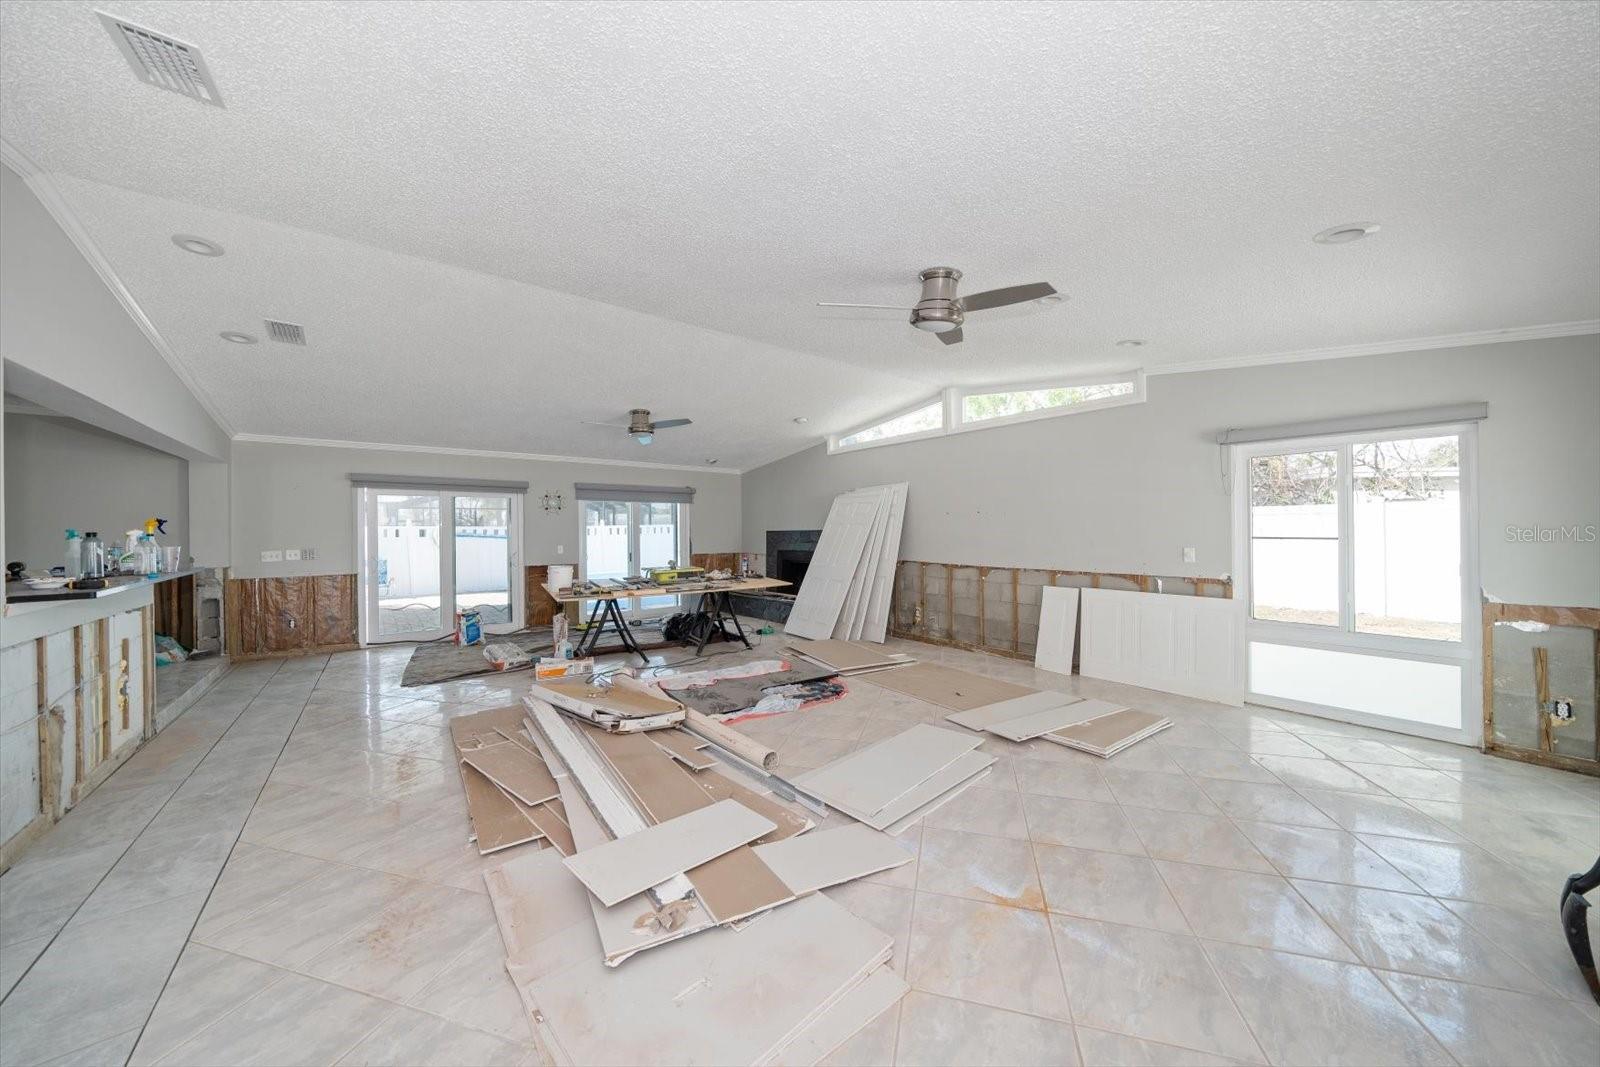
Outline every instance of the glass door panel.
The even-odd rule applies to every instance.
[[[513,620],[511,522],[512,500],[506,495],[471,496],[453,496],[454,588],[456,609],[478,609],[484,627],[506,628]]]
[[[1358,632],[1445,641],[1461,641],[1462,589],[1460,439],[1455,435],[1359,443],[1352,446],[1355,628]]]
[[[375,536],[375,638],[380,639],[407,638],[426,639],[449,631],[454,621],[446,618],[442,606],[441,495],[436,493],[373,493],[369,537]]]
[[[637,522],[639,572],[642,576],[652,569],[683,561],[679,557],[680,535],[680,505],[674,503],[645,502],[634,505]],[[637,603],[637,609],[642,612],[676,609],[681,598],[674,596],[645,598]]]
[[[1251,615],[1256,619],[1334,627],[1340,626],[1340,564],[1337,451],[1326,450],[1252,457],[1249,462],[1249,506]]]

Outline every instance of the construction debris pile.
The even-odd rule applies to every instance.
[[[986,732],[1017,741],[1038,737],[1106,754],[1168,725],[1164,719],[1103,702],[1039,691],[847,641],[791,641],[791,650],[825,672],[797,670],[778,660],[648,682],[628,674],[535,680],[522,704],[451,720],[473,831],[480,853],[530,846],[485,876],[515,984],[544,1048],[561,1063],[700,1064],[814,1063],[896,1002],[908,988],[888,966],[894,941],[817,891],[912,861],[894,836],[986,776],[997,758],[980,750]],[[868,673],[873,683],[946,707],[959,730],[921,723],[789,779],[777,772],[777,752],[678,699],[739,681],[745,709],[799,676],[813,680]],[[831,808],[854,821],[819,830],[816,819]]]

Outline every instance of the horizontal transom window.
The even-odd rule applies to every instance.
[[[1013,423],[1070,414],[1143,401],[1146,395],[1142,371],[1093,379],[945,389],[940,396],[842,434],[828,437],[829,454],[941,435],[985,429]]]

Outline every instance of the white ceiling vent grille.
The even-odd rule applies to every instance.
[[[201,102],[220,107],[224,105],[203,59],[195,47],[154,31],[100,12],[95,12],[141,81],[190,97]]]
[[[304,330],[301,325],[274,320],[265,320],[265,325],[270,339],[276,342],[304,346],[306,343]]]

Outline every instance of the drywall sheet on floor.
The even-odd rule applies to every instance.
[[[544,835],[512,800],[471,765],[463,764],[461,770],[470,821],[479,852],[486,855],[519,844],[537,839]]]
[[[969,710],[1035,693],[1031,688],[934,664],[916,663],[908,666],[875,674],[865,681],[957,711]]]
[[[1245,688],[1245,655],[1242,602],[1231,599],[1085,588],[1080,592],[1081,614],[1079,668],[1082,675],[1237,705],[1243,703]]]
[[[1100,756],[1109,756],[1171,725],[1167,718],[1151,713],[1123,708],[1092,719],[1051,731],[1043,736],[1048,740]]]
[[[718,802],[565,858],[566,865],[605,904],[611,906],[777,829],[777,825],[731,799]]]
[[[532,806],[556,798],[559,793],[555,781],[541,760],[522,747],[509,741],[462,751],[461,756],[463,760],[497,785],[528,805]]]
[[[1109,705],[1101,701],[1082,700],[996,723],[986,728],[988,732],[1015,742],[1023,742],[1061,728],[1085,721],[1120,709],[1119,705]]]
[[[772,1062],[780,1067],[816,1064],[890,1008],[909,992],[910,987],[891,969],[881,966],[801,1032]]]
[[[1036,668],[1067,675],[1072,674],[1076,639],[1079,602],[1079,589],[1044,585],[1040,588],[1041,600],[1039,629],[1034,664]]]
[[[892,836],[900,835],[928,815],[949,803],[967,789],[978,784],[989,777],[995,757],[975,752],[959,761],[940,776],[949,779],[956,779],[961,774],[965,774],[982,759],[981,769],[958,780],[942,792],[931,789],[925,790],[932,798],[900,814],[901,810],[911,804],[910,800],[900,802],[881,813],[878,819],[869,824]],[[888,817],[895,817],[889,822]]]
[[[787,648],[813,661],[822,663],[837,671],[848,672],[883,667],[896,667],[912,662],[911,658],[902,654],[888,653],[883,649],[858,642],[825,639],[821,640],[790,640]]]
[[[781,842],[755,846],[754,851],[797,896],[902,865],[913,858],[890,837],[868,826],[855,824],[789,838]]]
[[[651,731],[646,734],[655,744],[685,766],[692,770],[703,770],[716,765],[716,758],[705,755],[701,750],[709,743],[694,736],[676,729]]]
[[[564,893],[554,886],[539,891],[566,904],[552,909],[551,922],[538,924],[529,954],[514,956],[507,965],[527,1001],[538,1008],[535,1024],[569,1062],[639,1064],[751,1064],[773,1059],[890,958],[893,940],[819,893],[806,896],[739,930],[710,929],[655,952],[645,953],[614,971],[601,964],[601,946],[593,924],[575,908],[570,885]],[[544,946],[560,947],[565,964],[552,967],[540,961]],[[530,939],[520,930],[506,941],[522,945]],[[536,853],[526,860],[555,859],[549,853]],[[557,863],[555,869],[577,886],[576,880]]]
[[[586,734],[656,823],[712,805],[713,800],[692,773],[673,761],[644,736],[613,734],[589,727]],[[793,899],[787,888],[746,845],[721,855],[686,872],[700,903],[719,922],[728,922]]]
[[[981,738],[919,722],[909,729],[798,777],[794,781],[808,792],[834,806],[869,815],[876,813],[981,743]]]
[[[856,491],[835,498],[785,628],[786,632],[795,636],[821,639],[832,634],[866,547],[880,503],[880,493]]]
[[[955,712],[945,717],[949,721],[972,730],[985,730],[997,723],[1019,718],[1080,701],[1074,695],[1053,691],[1040,691],[967,711]]]

